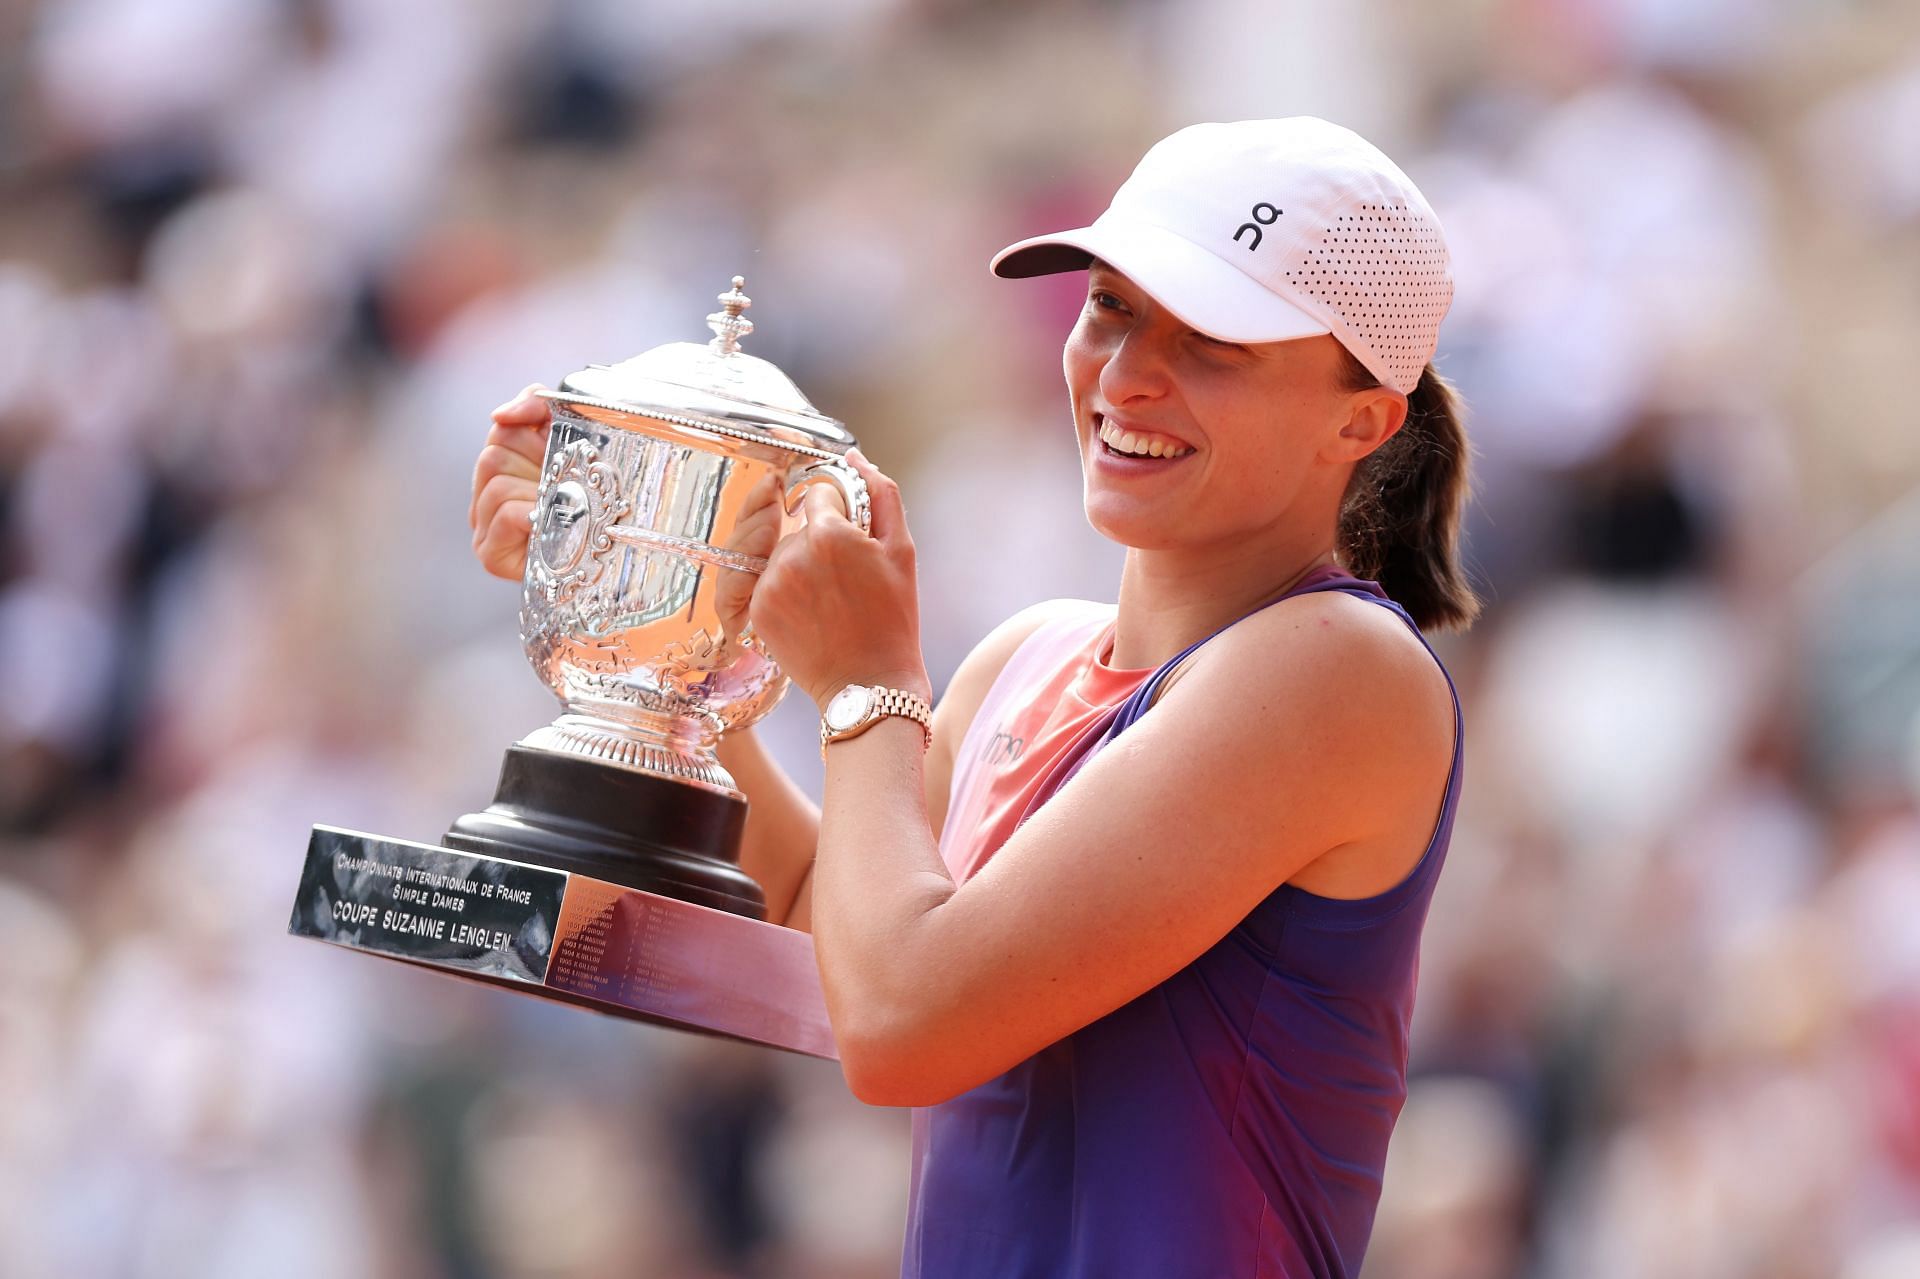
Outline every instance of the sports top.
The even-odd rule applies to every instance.
[[[1282,884],[1210,950],[1151,990],[969,1092],[914,1113],[913,1178],[902,1276],[913,1279],[1349,1279],[1358,1274],[1378,1199],[1389,1135],[1405,1098],[1408,1031],[1416,984],[1420,933],[1449,841],[1461,782],[1461,720],[1456,689],[1454,750],[1439,816],[1422,858],[1399,884],[1367,899],[1332,899]],[[969,876],[1090,756],[1146,713],[1167,673],[1199,644],[1155,670],[1114,670],[1104,663],[1115,615],[1112,606],[1090,605],[1039,627],[1010,657],[961,742],[940,851],[957,883]],[[1286,596],[1336,589],[1391,609],[1419,634],[1410,617],[1377,586],[1331,566],[1306,576]]]

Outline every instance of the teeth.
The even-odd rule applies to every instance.
[[[1100,439],[1116,451],[1134,456],[1155,457],[1178,457],[1193,450],[1170,441],[1120,430],[1108,422],[1103,422],[1098,433]]]

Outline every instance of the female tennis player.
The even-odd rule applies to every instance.
[[[850,522],[826,487],[808,491],[806,527],[782,539],[750,599],[753,627],[823,714],[827,779],[817,808],[746,733],[728,737],[724,760],[752,801],[744,864],[766,889],[772,918],[811,929],[848,1085],[866,1102],[915,1107],[913,1186],[903,1273],[922,1279],[1316,1279],[1357,1275],[1374,1215],[1389,1135],[1403,1101],[1419,938],[1447,846],[1461,781],[1459,700],[1420,630],[1465,626],[1479,607],[1455,560],[1468,452],[1453,393],[1430,365],[1453,285],[1439,222],[1405,173],[1358,135],[1313,118],[1191,126],[1155,145],[1094,224],[1010,246],[992,264],[1002,277],[1085,270],[1087,297],[1062,358],[1092,526],[1127,549],[1116,606],[1054,601],[1020,613],[983,640],[955,674],[925,735],[918,719],[931,692],[920,648],[913,544],[896,484],[856,455],[874,499],[870,537]],[[545,404],[528,393],[498,410],[474,480],[475,551],[492,573],[520,578],[546,423]]]

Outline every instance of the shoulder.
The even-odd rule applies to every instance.
[[[1222,634],[1220,652],[1245,651],[1260,648],[1277,653],[1296,652],[1302,660],[1345,654],[1349,664],[1360,663],[1438,674],[1438,665],[1418,635],[1398,613],[1377,602],[1330,589],[1289,598],[1256,613]]]
[[[1305,681],[1353,694],[1384,681],[1387,693],[1402,694],[1425,690],[1429,698],[1435,690],[1450,707],[1446,677],[1421,638],[1392,610],[1333,589],[1285,599],[1245,618],[1199,650],[1190,665],[1194,673],[1210,669],[1218,680],[1230,669],[1236,677],[1260,685],[1282,686]]]
[[[1296,769],[1304,762],[1294,752],[1304,745],[1311,750],[1311,767],[1329,783],[1357,798],[1401,788],[1409,778],[1444,772],[1452,753],[1455,710],[1447,676],[1422,641],[1394,611],[1338,591],[1322,591],[1285,600],[1247,618],[1204,646],[1165,697],[1167,727],[1183,724],[1216,740],[1255,770],[1288,757]]]

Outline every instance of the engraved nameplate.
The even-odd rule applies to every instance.
[[[526,989],[527,993],[557,992],[608,1013],[714,1033],[823,1058],[836,1057],[809,934],[576,874],[423,844],[315,825],[288,931],[297,935]]]

